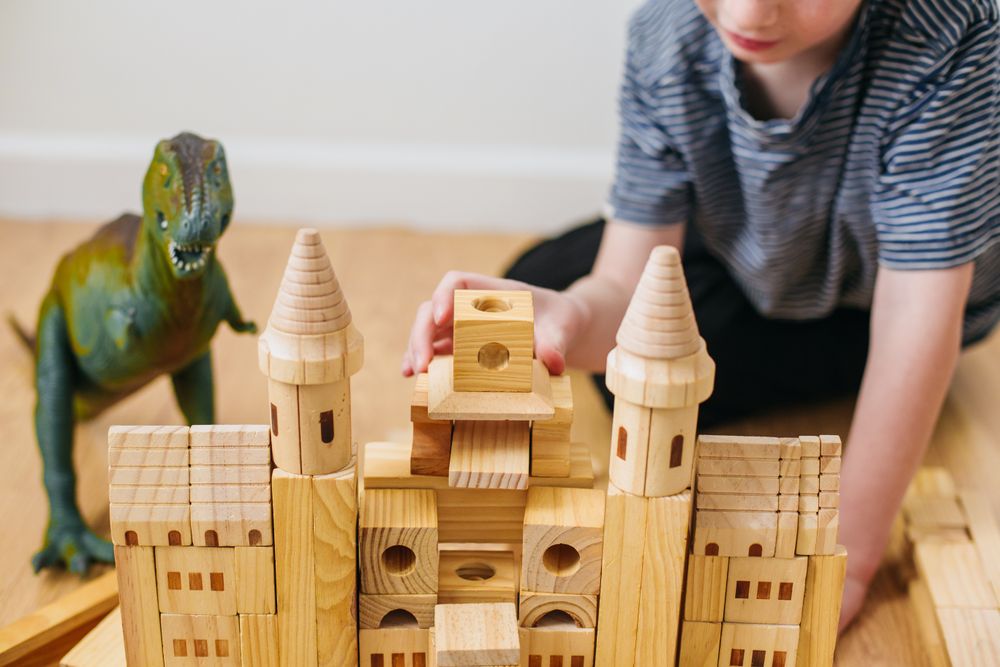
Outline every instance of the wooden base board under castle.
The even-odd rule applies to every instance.
[[[552,376],[535,357],[531,293],[456,291],[453,356],[438,357],[417,380],[410,408],[414,434],[410,443],[370,443],[363,449],[363,477],[358,479],[352,442],[350,377],[363,366],[363,344],[317,232],[299,231],[267,328],[260,340],[258,362],[269,383],[269,426],[113,427],[109,433],[111,509],[127,660],[130,665],[242,665],[404,667],[552,667],[669,666],[812,667],[831,665],[847,554],[836,543],[841,442],[830,436],[790,438],[696,437],[697,407],[713,390],[714,365],[697,330],[678,254],[666,246],[653,250],[608,359],[608,385],[615,395],[609,491],[596,490],[588,449],[570,439],[574,403],[568,376]]]

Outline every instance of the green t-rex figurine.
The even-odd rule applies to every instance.
[[[214,423],[214,405],[210,342],[221,320],[238,332],[256,332],[256,324],[243,319],[231,293],[225,273],[213,250],[229,223],[234,201],[222,144],[187,133],[159,142],[143,183],[143,215],[126,214],[100,228],[93,237],[62,258],[40,308],[35,342],[36,390],[35,429],[44,465],[44,482],[51,508],[43,548],[32,558],[35,571],[61,562],[75,572],[84,573],[93,561],[113,561],[112,546],[85,526],[76,501],[76,481],[72,457],[74,421],[88,419],[166,372],[171,375],[176,400],[188,423]]]

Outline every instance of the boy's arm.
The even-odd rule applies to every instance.
[[[594,372],[604,372],[608,352],[614,347],[616,333],[652,249],[660,245],[670,245],[682,250],[685,224],[677,223],[660,226],[643,225],[610,219],[606,225],[597,257],[591,273],[576,282],[563,293],[575,302],[582,315],[583,322],[568,349],[567,362],[574,367]]]
[[[907,486],[924,456],[959,356],[964,312],[974,269],[971,263],[953,269],[904,271],[881,267],[877,276],[871,314],[871,337],[868,359],[845,454],[841,482],[841,541],[849,551],[848,576],[842,619],[849,620],[860,607],[867,584],[877,568]]]

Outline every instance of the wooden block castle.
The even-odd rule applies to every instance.
[[[363,449],[360,478],[351,431],[351,377],[363,364],[363,344],[317,232],[299,231],[259,352],[260,368],[268,379],[268,426],[114,427],[109,434],[111,512],[127,659],[130,665],[241,665],[403,667],[559,667],[691,665],[782,667],[832,665],[846,554],[836,544],[840,443],[836,438],[696,437],[698,405],[711,394],[715,368],[698,333],[678,254],[667,246],[653,250],[608,359],[607,384],[615,394],[609,490],[597,490],[587,447],[572,441],[573,399],[569,376],[553,376],[533,355],[534,319],[530,292],[456,291],[453,356],[438,356],[416,382],[411,403],[412,441],[405,443],[370,443]]]

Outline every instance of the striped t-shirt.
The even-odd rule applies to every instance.
[[[622,125],[616,179],[608,202],[612,218],[644,224],[696,224],[709,250],[724,262],[760,313],[776,318],[805,319],[824,317],[839,306],[870,308],[878,265],[899,269],[945,269],[975,260],[974,278],[965,319],[964,340],[983,338],[1000,316],[1000,171],[1000,31],[995,0],[869,0],[861,8],[852,34],[831,70],[814,83],[808,100],[795,119],[758,121],[746,110],[741,93],[740,67],[692,0],[649,0],[632,18],[620,108]]]

